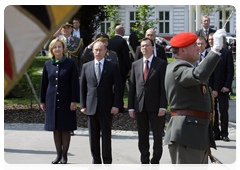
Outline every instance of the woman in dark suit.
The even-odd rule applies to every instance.
[[[77,130],[76,113],[76,103],[79,102],[79,84],[77,68],[75,62],[67,57],[66,47],[64,42],[57,38],[52,41],[49,46],[49,50],[50,52],[49,57],[52,57],[51,60],[46,61],[44,67],[42,76],[40,98],[41,105],[41,109],[45,112],[45,125],[44,129],[48,131],[53,131],[54,140],[56,148],[57,154],[56,160],[52,161],[53,164],[62,163],[67,163],[67,154],[70,142],[70,131]]]

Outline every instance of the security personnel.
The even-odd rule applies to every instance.
[[[81,73],[82,65],[84,64],[84,60],[81,59],[81,55],[83,51],[83,41],[82,37],[81,39],[77,37],[72,36],[71,34],[73,30],[73,25],[72,21],[69,21],[67,22],[61,26],[59,30],[54,34],[54,37],[57,37],[64,41],[66,45],[67,49],[68,57],[76,62],[79,75],[80,77]]]
[[[93,46],[97,41],[102,41],[107,47],[108,45],[109,36],[107,34],[101,33],[96,36],[96,40],[87,47],[84,50],[82,54],[81,59],[82,59],[86,62],[91,61],[95,58],[94,57],[92,50]],[[113,51],[107,49],[107,53],[106,51],[104,58],[109,61],[113,62],[119,65],[118,60],[117,53]]]
[[[208,152],[211,147],[216,149],[216,145],[213,138],[212,129],[210,122],[210,114],[212,113],[211,96],[208,85],[206,83],[221,57],[220,51],[223,45],[223,36],[227,36],[225,30],[218,30],[214,35],[214,46],[199,66],[195,67],[191,65],[199,59],[199,52],[200,48],[197,45],[197,35],[190,33],[183,33],[178,34],[171,39],[170,44],[172,48],[175,59],[175,61],[167,66],[165,81],[166,94],[172,116],[170,120],[166,131],[166,135],[163,143],[168,146],[171,158],[173,164],[208,164]]]

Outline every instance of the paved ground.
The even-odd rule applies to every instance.
[[[54,160],[56,155],[55,148],[53,141],[53,136],[52,132],[48,132],[43,130],[43,124],[4,124],[4,158],[6,163],[11,164],[50,164],[52,160]],[[137,133],[136,131],[116,131],[112,130],[112,144],[113,164],[135,164],[134,168],[138,163],[140,167],[140,155],[137,144],[138,140]],[[82,164],[91,164],[91,158],[88,134],[88,129],[84,128],[79,128],[75,132],[76,135],[71,138],[71,145],[69,151],[68,157],[69,161],[68,161],[71,166],[78,164],[83,165],[79,167],[90,169],[87,165]],[[224,167],[231,166],[234,168],[236,164],[235,162],[236,158],[236,125],[234,122],[236,122],[236,116],[234,121],[229,123],[229,137],[231,140],[230,142],[216,141],[217,146],[217,150],[212,150],[212,154],[215,156],[225,164]],[[161,160],[161,164],[171,164],[167,146],[163,146],[163,155]],[[236,101],[232,100],[230,103],[230,114],[236,114]],[[152,148],[152,134],[149,140]],[[225,165],[227,164],[233,164],[231,165]],[[141,166],[141,168],[145,166]]]

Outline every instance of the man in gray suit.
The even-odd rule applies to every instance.
[[[201,20],[201,25],[202,23],[203,28],[197,31],[196,30],[196,34],[199,38],[199,36],[202,36],[206,39],[207,43],[206,49],[210,47],[208,40],[209,38],[209,34],[212,33],[217,32],[209,27],[210,25],[210,18],[206,15],[204,16],[203,16]]]
[[[108,46],[109,35],[108,37],[108,35],[104,33],[101,33],[96,36],[96,40],[84,49],[84,50],[81,57],[85,62],[88,62],[94,60],[94,56],[92,50],[93,47],[96,42],[101,41],[107,46]],[[104,58],[107,60],[115,63],[119,66],[118,60],[117,53],[113,51],[107,49],[107,53],[106,51]]]
[[[164,85],[165,73],[167,62],[153,55],[154,43],[152,39],[148,38],[143,38],[141,41],[141,51],[143,55],[143,58],[136,61],[132,64],[132,69],[130,83],[129,97],[128,102],[128,106],[130,117],[135,118],[136,116],[138,131],[138,136],[139,140],[138,144],[141,155],[141,160],[142,164],[159,164],[162,154],[162,136],[163,126],[165,111],[167,107],[167,103],[165,90]],[[149,149],[149,122],[151,125],[151,129],[153,133],[154,144],[153,149],[153,156],[150,162],[149,158],[150,154]]]
[[[217,148],[213,138],[212,129],[210,122],[210,114],[212,113],[211,96],[208,85],[206,83],[218,63],[221,58],[220,55],[221,55],[220,51],[223,45],[223,36],[227,36],[225,30],[218,30],[214,35],[214,46],[199,66],[195,67],[191,65],[199,59],[199,48],[197,45],[197,36],[192,33],[182,33],[178,34],[171,39],[170,44],[172,47],[173,53],[175,57],[175,61],[167,66],[165,81],[165,88],[168,101],[172,116],[169,122],[164,141],[165,145],[169,145],[169,149],[171,160],[173,164],[208,164],[208,152],[211,146],[213,148]]]

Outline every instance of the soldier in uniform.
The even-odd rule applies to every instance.
[[[68,54],[68,58],[69,58],[75,61],[76,62],[79,76],[81,75],[82,64],[83,65],[84,64],[84,60],[81,59],[81,55],[83,51],[83,41],[82,37],[81,39],[77,37],[72,36],[71,34],[73,30],[73,25],[72,21],[69,21],[67,22],[61,26],[59,30],[54,34],[54,37],[57,37],[64,41],[66,45]]]
[[[165,81],[166,94],[172,116],[170,120],[166,131],[166,135],[164,140],[164,144],[169,146],[170,157],[173,164],[208,164],[208,153],[211,147],[216,149],[216,145],[213,138],[212,129],[210,122],[210,116],[212,112],[211,97],[208,85],[206,83],[218,63],[221,58],[220,55],[221,55],[220,51],[223,45],[223,36],[227,36],[225,30],[218,30],[214,35],[214,46],[199,66],[195,67],[191,65],[199,59],[199,51],[200,49],[197,45],[197,35],[190,33],[183,33],[178,34],[171,39],[170,44],[172,47],[173,53],[175,57],[175,61],[167,66]]]
[[[84,49],[84,50],[82,54],[81,59],[82,59],[86,62],[94,60],[94,56],[92,51],[93,45],[98,41],[102,41],[107,47],[108,45],[109,36],[107,34],[101,33],[96,36],[96,40]],[[107,53],[106,51],[104,58],[109,61],[113,62],[119,65],[118,60],[117,53],[113,51],[107,49]]]

